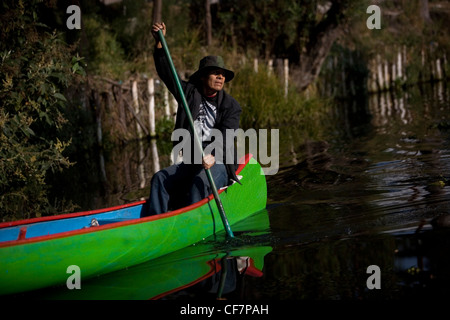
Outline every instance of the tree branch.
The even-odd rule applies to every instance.
[[[305,90],[316,78],[319,75],[321,67],[331,48],[334,42],[338,37],[341,31],[345,18],[344,12],[347,6],[348,2],[347,0],[338,0],[332,1],[332,5],[326,13],[326,17],[310,29],[309,33],[309,37],[304,47],[300,49],[299,58],[299,67],[294,71],[292,75],[297,85],[300,90]]]

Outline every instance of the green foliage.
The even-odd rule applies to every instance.
[[[249,1],[230,0],[222,2],[216,13],[212,8],[212,13],[213,17],[212,22],[214,37],[217,41],[229,46],[236,46],[235,50],[257,50],[257,54],[265,57],[280,50],[285,50],[294,43],[296,32],[296,23],[302,19],[304,23],[310,22],[305,18],[315,20],[314,10],[309,10],[312,5],[309,1],[304,1],[300,3],[289,1],[275,1],[271,0]],[[190,6],[192,25],[196,25],[203,26],[204,22],[205,10],[204,0],[193,0]]]
[[[93,15],[84,15],[84,26],[88,43],[87,44],[87,48],[81,48],[88,61],[87,71],[94,74],[97,74],[111,78],[120,78],[128,68],[128,64],[124,58],[124,51],[121,45],[116,39],[116,35],[108,30],[108,26],[104,24],[101,18],[95,14]]]
[[[25,8],[22,2],[6,1],[1,5],[9,10],[1,11],[0,25],[0,105],[0,213],[3,220],[41,215],[53,211],[46,195],[45,179],[47,172],[60,170],[70,165],[69,160],[62,155],[64,150],[71,142],[58,139],[58,133],[62,131],[66,123],[64,112],[67,102],[64,92],[76,75],[82,74],[83,70],[80,66],[80,58],[72,56],[67,45],[59,39],[58,34],[45,32],[45,25],[38,22],[38,6],[36,2],[29,2]]]
[[[86,58],[88,73],[119,79],[126,79],[129,74],[136,73],[155,73],[153,58],[154,39],[150,31],[153,21],[153,4],[145,0],[125,0],[120,3],[103,8],[99,6],[83,13],[85,40],[80,43],[81,55]],[[164,21],[169,29],[170,36],[166,39],[171,50],[175,64],[183,70],[197,67],[198,57],[205,53],[200,40],[200,30],[202,26],[190,27],[187,12],[188,2],[180,0],[163,1]]]
[[[85,0],[80,4],[83,11],[83,23],[82,30],[77,33],[79,44],[78,48],[80,53],[85,59],[87,66],[87,72],[92,75],[100,75],[104,77],[124,80],[132,73],[142,73],[155,72],[152,58],[154,41],[151,31],[153,12],[153,3],[146,0],[127,0],[107,6],[103,6],[99,3],[95,4],[91,1]],[[174,50],[173,54],[177,65],[181,65],[182,61],[181,57],[189,59],[193,53],[199,49],[200,45],[195,36],[196,31],[188,28],[188,19],[180,18],[186,11],[187,2],[178,0],[163,2],[164,16],[164,21],[170,28],[171,37],[167,39],[170,47]],[[185,50],[178,56],[177,48]],[[186,54],[187,50],[192,54]]]
[[[290,125],[294,124],[298,127],[303,129],[307,135],[316,137],[320,134],[318,131],[324,122],[326,102],[312,97],[308,99],[294,88],[290,87],[286,96],[285,94],[284,87],[279,78],[265,68],[260,66],[257,73],[253,70],[251,66],[245,66],[237,72],[236,78],[233,81],[233,86],[230,91],[233,96],[241,104],[243,111],[241,118],[241,126],[245,128],[278,128],[284,125]]]

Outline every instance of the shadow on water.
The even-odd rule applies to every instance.
[[[233,227],[239,241],[235,243],[224,243],[213,238],[144,264],[82,282],[82,290],[74,291],[61,287],[15,296],[19,298],[94,299],[150,299],[183,300],[205,298],[215,299],[220,295],[229,299],[268,300],[305,299],[388,299],[449,297],[450,279],[450,227],[448,215],[450,211],[450,128],[449,91],[443,82],[420,90],[416,88],[404,93],[386,92],[363,100],[337,103],[330,111],[329,121],[320,141],[307,140],[293,127],[280,127],[280,170],[276,175],[267,177],[269,203],[267,209]],[[148,181],[152,174],[152,153],[145,158],[150,166],[139,169],[144,160],[105,161],[105,172],[115,199],[108,205],[149,191],[140,182],[140,171]],[[378,266],[380,289],[369,289],[367,267]],[[117,157],[130,158],[130,154],[123,154]]]

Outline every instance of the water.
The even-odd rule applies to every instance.
[[[225,298],[229,299],[262,300],[335,299],[341,300],[427,298],[450,297],[450,225],[445,216],[450,214],[450,121],[449,90],[442,82],[419,91],[418,87],[396,95],[388,93],[366,99],[338,103],[330,109],[330,115],[320,139],[305,139],[300,130],[290,127],[280,128],[280,169],[277,175],[268,177],[268,208],[233,227],[237,240],[229,242],[212,238],[164,257],[124,270],[81,282],[82,290],[69,290],[64,286],[17,295],[18,298],[79,299],[136,299],[191,300]],[[104,155],[104,165],[99,175],[91,179],[101,186],[88,196],[83,194],[77,196],[88,209],[114,205],[148,196],[148,181],[155,169],[150,148],[129,147],[116,154]],[[381,289],[370,289],[368,266],[377,266],[380,272],[377,280]],[[160,166],[166,166],[170,160],[165,156],[160,158]]]

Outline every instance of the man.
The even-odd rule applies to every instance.
[[[164,23],[155,23],[152,27],[152,33],[156,41],[154,55],[155,65],[159,76],[179,103],[175,126],[175,130],[184,129],[190,133],[190,159],[183,158],[183,162],[172,165],[156,173],[152,178],[150,196],[147,204],[148,210],[143,211],[143,216],[159,214],[197,202],[206,197],[212,192],[204,169],[210,169],[213,179],[218,189],[229,184],[230,180],[238,181],[235,172],[237,166],[236,151],[234,147],[234,141],[226,141],[226,129],[238,130],[240,117],[242,110],[238,102],[223,90],[224,84],[232,80],[234,76],[233,72],[225,68],[223,60],[220,56],[206,56],[200,62],[198,70],[191,76],[188,82],[180,81],[193,119],[195,128],[201,139],[204,149],[212,142],[211,137],[214,130],[218,130],[222,135],[221,143],[217,144],[222,148],[220,159],[216,159],[214,153],[200,157],[202,163],[196,163],[196,150],[194,142],[194,136],[182,104],[180,95],[177,89],[176,82],[172,74],[158,35],[159,29],[166,35],[166,27]],[[232,158],[231,164],[224,160]],[[228,156],[233,150],[232,157]]]

